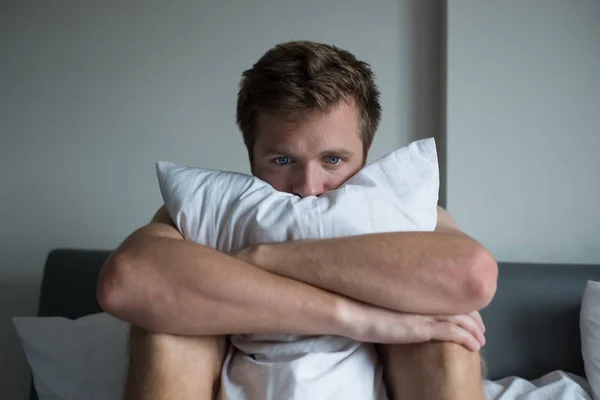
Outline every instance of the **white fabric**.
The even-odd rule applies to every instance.
[[[600,282],[590,280],[586,284],[582,300],[580,315],[580,328],[582,351],[582,355],[584,362],[585,372],[593,392],[596,398],[600,399]]]
[[[72,320],[61,317],[14,317],[13,322],[32,372],[34,383],[39,400],[114,400],[122,398],[123,389],[126,372],[126,350],[129,325],[104,313],[99,313]]]
[[[410,144],[389,154],[364,168],[338,189],[317,197],[300,198],[291,194],[279,192],[265,182],[244,174],[181,166],[163,161],[156,164],[162,196],[170,215],[185,238],[228,253],[259,243],[270,243],[288,240],[328,238],[391,231],[432,231],[436,226],[439,183],[438,165],[434,139],[425,139]],[[233,349],[226,358],[222,375],[221,398],[247,400],[311,399],[381,400],[386,398],[381,369],[372,345],[359,343],[347,338],[329,336],[265,335],[236,335],[232,337]]]
[[[126,344],[129,325],[106,314],[102,313],[71,320],[60,317],[14,317],[13,322],[33,373],[34,383],[40,400],[118,400],[123,398],[122,391],[126,374]],[[589,385],[583,378],[560,371],[555,371],[535,380],[529,381],[516,377],[509,377],[495,381],[484,381],[486,400],[591,400]],[[344,382],[357,377],[344,377],[339,378]],[[283,393],[278,399],[287,399]]]
[[[586,380],[578,376],[560,371],[554,371],[537,379],[530,381],[517,377],[509,377],[495,381],[484,381],[484,387],[487,400],[592,400],[590,389]]]

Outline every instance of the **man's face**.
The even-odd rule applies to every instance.
[[[276,190],[295,194],[302,197],[314,195],[318,196],[330,190],[334,190],[362,168],[364,162],[362,141],[359,136],[358,111],[354,105],[343,102],[328,113],[314,115],[293,123],[268,114],[260,114],[258,120],[257,138],[254,149],[253,174],[259,178],[271,184]]]

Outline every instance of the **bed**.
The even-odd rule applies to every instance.
[[[585,378],[579,330],[579,313],[582,295],[587,280],[600,280],[600,265],[499,263],[499,280],[497,293],[493,301],[482,313],[487,329],[486,335],[487,343],[483,351],[487,364],[487,379],[494,380],[512,376],[533,379],[559,369]],[[70,249],[55,249],[49,253],[44,268],[39,304],[38,316],[62,316],[73,319],[101,311],[95,296],[99,270],[110,253],[106,250]],[[33,384],[29,400],[38,400]]]

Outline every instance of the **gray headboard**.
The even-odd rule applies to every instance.
[[[488,366],[488,380],[514,375],[532,379],[558,369],[585,376],[580,348],[579,325],[578,319],[581,297],[587,280],[600,280],[600,265],[560,265],[500,263],[499,283],[497,293],[493,301],[482,313],[487,329],[486,335],[487,345],[483,350]],[[111,252],[99,250],[78,250],[60,249],[50,252],[45,266],[39,304],[39,316],[62,316],[74,318],[101,311],[95,296],[97,279],[100,267]],[[30,400],[38,400],[33,387]]]

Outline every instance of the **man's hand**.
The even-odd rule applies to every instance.
[[[471,351],[478,351],[485,343],[484,333],[485,328],[479,312],[473,312],[469,314],[452,316],[446,315],[421,315],[398,312],[371,306],[349,300],[348,309],[341,311],[342,326],[346,327],[349,337],[359,341],[386,344],[400,344],[421,343],[431,341],[439,341],[454,342],[463,346]]]

